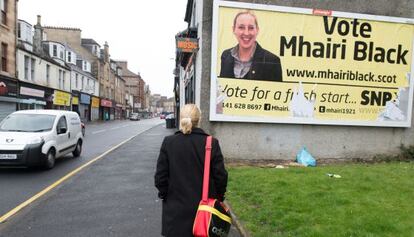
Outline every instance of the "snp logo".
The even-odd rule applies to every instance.
[[[213,227],[212,230],[212,232],[218,236],[223,237],[227,236],[227,234],[223,229],[215,227]]]

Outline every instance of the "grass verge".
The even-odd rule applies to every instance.
[[[229,167],[229,179],[227,199],[231,204],[234,212],[250,235],[254,237],[285,236],[407,236],[414,236],[414,162],[396,162],[392,163],[372,164],[353,164],[306,168],[293,167],[284,169],[247,167]],[[339,174],[341,178],[330,177],[326,174]]]

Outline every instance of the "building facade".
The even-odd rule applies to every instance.
[[[116,64],[122,68],[122,78],[124,78],[125,82],[125,89],[129,94],[133,96],[132,108],[133,112],[137,113],[141,113],[144,116],[145,113],[149,112],[148,110],[148,106],[146,102],[148,96],[145,90],[146,87],[145,82],[141,77],[139,73],[134,73],[129,70],[127,61],[117,61]]]
[[[17,92],[16,69],[16,47],[17,37],[16,33],[17,19],[17,0],[0,0],[0,71],[0,121],[8,114],[16,110],[17,106]]]
[[[89,101],[89,104],[85,104],[80,110],[81,117],[85,112],[88,106],[90,116],[86,119],[95,120],[100,119],[105,121],[106,120],[115,119],[116,103],[115,99],[116,91],[115,86],[117,83],[115,74],[111,72],[109,49],[109,46],[106,41],[102,50],[100,46],[94,39],[81,38],[81,30],[76,28],[56,27],[44,27],[44,29],[47,34],[48,39],[63,43],[71,48],[76,53],[77,59],[77,64],[82,70],[83,74],[78,73],[79,87],[81,83],[83,87],[79,89],[80,94],[84,98],[83,102]],[[99,110],[96,103],[96,102],[99,97]],[[73,79],[75,82],[76,87],[76,72]],[[122,105],[126,102],[118,103],[118,105]],[[118,85],[123,86],[121,81]],[[85,78],[82,83],[81,78]],[[82,107],[82,103],[80,103],[79,107]]]

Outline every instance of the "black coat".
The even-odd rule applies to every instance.
[[[162,235],[170,237],[181,237],[192,236],[192,229],[195,216],[202,194],[202,186],[204,169],[205,149],[206,139],[208,135],[200,128],[194,128],[191,134],[186,135],[181,132],[177,132],[173,135],[165,137],[161,147],[156,169],[155,178],[155,185],[159,191],[158,196],[163,199],[162,206]],[[213,138],[212,145],[211,159],[209,197],[214,198],[223,199],[226,190],[227,182],[227,171],[225,170],[223,158],[218,140]]]
[[[264,49],[257,43],[255,51],[253,58],[252,65],[249,71],[243,79],[259,80],[270,81],[282,81],[282,70],[280,61],[279,57]],[[221,56],[221,71],[219,77],[230,78],[235,78],[234,71],[234,58],[231,54],[231,48],[224,51]]]

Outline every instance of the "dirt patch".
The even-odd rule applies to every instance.
[[[317,166],[333,165],[340,164],[370,164],[392,162],[398,161],[403,162],[409,162],[414,160],[406,158],[399,156],[389,157],[391,156],[377,156],[372,158],[335,158],[317,159]],[[249,166],[267,168],[276,168],[281,166],[294,167],[303,167],[303,165],[298,163],[293,160],[273,160],[259,159],[255,160],[235,159],[225,159],[226,166],[232,167],[245,166]]]

